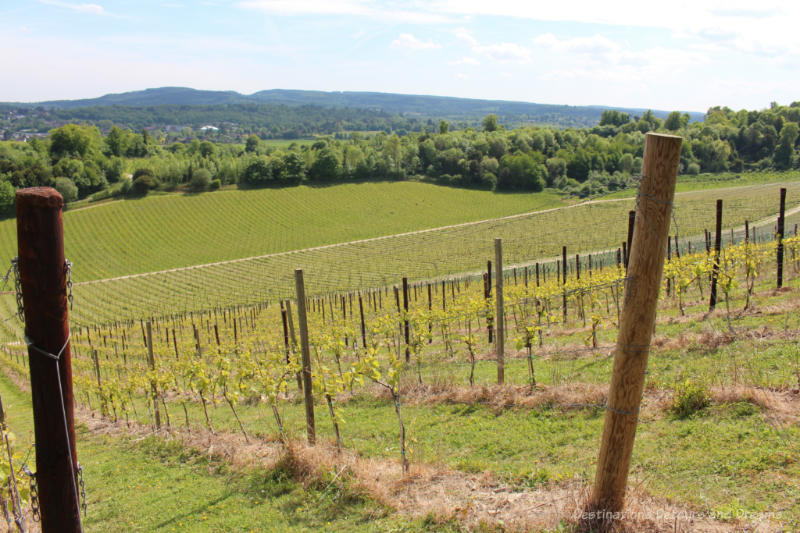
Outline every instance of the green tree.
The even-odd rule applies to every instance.
[[[547,173],[543,165],[539,164],[529,155],[522,153],[504,155],[500,161],[500,167],[497,182],[497,188],[504,190],[528,190],[537,192],[542,190],[544,183],[544,178]]]
[[[55,188],[61,195],[65,203],[77,200],[78,196],[78,187],[69,178],[63,177],[57,177],[55,180]]]
[[[800,132],[796,123],[792,122],[788,122],[782,127],[780,135],[780,141],[773,157],[774,165],[779,169],[788,169],[792,167],[794,156],[794,146]]]
[[[257,151],[260,141],[259,137],[255,135],[250,135],[247,139],[245,146],[245,152],[249,153],[253,153]]]
[[[12,184],[4,180],[0,182],[0,213],[6,214],[10,214],[14,207],[15,201],[15,190]]]
[[[439,133],[442,134],[446,134],[449,132],[449,128],[450,126],[448,122],[444,120],[441,120],[439,124]]]
[[[483,119],[482,124],[483,131],[488,132],[493,132],[498,130],[498,119],[497,115],[493,114],[489,114]]]
[[[81,158],[86,157],[89,153],[91,148],[99,145],[101,136],[96,127],[85,126],[81,126],[74,124],[67,124],[51,131],[50,134],[50,153],[55,159],[60,158],[66,155],[74,155]]]
[[[686,125],[684,122],[683,117],[679,111],[673,111],[668,115],[664,121],[664,126],[667,130],[672,131],[676,131],[680,129]]]

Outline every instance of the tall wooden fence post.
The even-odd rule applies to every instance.
[[[315,445],[315,425],[310,354],[304,283],[303,273],[303,269],[295,269],[296,292],[302,356],[302,375],[308,444]]]
[[[722,222],[722,214],[723,206],[722,199],[718,199],[716,203],[716,229],[714,245],[714,252],[712,268],[711,287],[710,292],[709,309],[709,313],[714,311],[717,301],[717,287],[720,265],[721,242]]]
[[[77,458],[74,427],[74,407],[68,311],[67,266],[64,254],[62,215],[63,198],[55,189],[39,187],[17,190],[16,195],[16,206],[18,246],[18,267],[25,321],[25,333],[28,351],[34,423],[37,479],[42,532],[81,532],[79,496],[77,484]]]
[[[495,247],[495,258],[496,272],[495,277],[496,281],[495,285],[496,289],[496,333],[495,337],[497,364],[497,380],[500,385],[504,384],[504,313],[503,290],[503,274],[502,251],[502,239],[496,237],[494,241]]]
[[[623,507],[645,377],[649,348],[654,328],[659,290],[663,270],[668,233],[681,147],[681,137],[669,135],[647,133],[646,138],[641,184],[629,263],[624,302],[618,337],[595,482],[588,508],[599,512],[600,521],[610,513],[619,512]]]
[[[777,241],[777,287],[778,289],[782,288],[783,282],[783,270],[784,246],[783,242],[785,225],[785,207],[786,189],[781,187],[780,192],[779,214],[777,222],[777,233],[776,237]]]

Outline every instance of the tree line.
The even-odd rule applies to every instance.
[[[675,111],[662,120],[649,111],[637,117],[613,110],[605,110],[598,125],[591,128],[561,128],[529,126],[512,129],[503,128],[495,115],[487,115],[479,126],[455,129],[444,119],[431,131],[363,134],[358,132],[276,145],[252,134],[242,143],[226,143],[195,139],[189,142],[172,142],[166,135],[112,127],[104,137],[95,126],[69,124],[52,130],[47,138],[22,142],[0,141],[0,209],[10,210],[15,188],[53,184],[69,201],[90,196],[95,200],[115,195],[142,195],[153,189],[201,191],[234,184],[244,187],[280,187],[306,183],[333,183],[354,181],[417,180],[453,186],[510,191],[538,191],[549,187],[582,197],[632,186],[641,166],[645,132],[667,132],[682,136],[681,173],[711,172],[798,168],[799,101],[787,106],[774,105],[759,111],[736,111],[723,107],[710,108],[703,122],[690,122],[688,116]]]

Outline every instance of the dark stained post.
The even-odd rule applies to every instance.
[[[714,245],[714,255],[712,267],[711,286],[709,305],[709,312],[714,311],[717,301],[717,286],[720,264],[719,266],[721,246],[722,218],[722,207],[723,209],[722,199],[718,199],[716,203],[716,229]]]
[[[364,314],[363,303],[361,292],[359,292],[358,295],[359,310],[360,316],[360,324],[362,340],[362,348],[366,349],[367,345],[366,337],[365,324]]]
[[[307,318],[303,271],[302,269],[295,269],[296,290],[302,357],[302,375],[308,444],[315,445],[315,424],[311,368],[310,351]]]
[[[630,258],[632,241],[635,225],[636,212],[637,211],[633,210],[629,212],[628,229],[625,252],[625,266],[627,270]]]
[[[408,284],[407,276],[402,278],[403,302],[403,326],[405,345],[405,358],[406,362],[410,362],[410,349],[409,345],[410,341],[410,332],[408,312],[409,307]]]
[[[648,357],[656,316],[659,288],[662,276],[671,212],[681,148],[681,137],[649,133],[646,137],[642,174],[641,193],[637,208],[640,212],[636,219],[637,228],[634,232],[622,312],[595,481],[588,508],[600,512],[602,516],[622,511],[638,421]]]
[[[62,214],[63,199],[55,189],[42,187],[17,190],[16,204],[18,247],[18,265],[24,312],[26,340],[29,344],[28,352],[34,423],[36,466],[42,532],[71,532],[82,531],[77,483],[77,458],[74,427],[74,408],[68,311],[67,268],[64,253]]]
[[[782,288],[783,282],[783,269],[784,247],[783,243],[785,224],[785,208],[786,188],[780,188],[780,198],[779,215],[777,223],[777,232],[776,236],[777,242],[777,288]]]

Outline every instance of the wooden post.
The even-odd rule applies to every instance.
[[[627,238],[626,243],[625,265],[627,270],[629,264],[631,251],[632,242],[635,226],[636,210],[631,210],[633,211],[629,211],[628,228]]]
[[[777,232],[776,236],[777,242],[777,288],[782,288],[783,282],[783,269],[784,247],[783,243],[785,224],[785,208],[786,188],[780,188],[780,196],[779,215],[777,223]]]
[[[158,391],[156,379],[152,379],[150,384],[151,386],[151,396],[153,405],[156,429],[159,430],[161,426],[159,403],[158,402]],[[148,320],[146,326],[146,333],[148,353],[148,364],[151,371],[155,372],[156,368],[152,340],[152,326],[151,321]]]
[[[72,532],[82,531],[77,481],[77,456],[75,444],[74,413],[67,284],[67,268],[64,253],[62,214],[63,199],[55,189],[38,187],[18,190],[16,194],[16,209],[19,277],[21,285],[27,342],[34,424],[36,468],[42,532]]]
[[[589,503],[589,509],[614,513],[622,510],[642,395],[650,343],[654,327],[660,283],[663,270],[665,251],[680,156],[681,138],[670,135],[647,133],[646,138],[639,203],[640,216],[636,216],[636,228],[633,234],[632,250],[614,362],[595,483]]]
[[[719,265],[721,246],[722,218],[722,199],[718,199],[716,203],[716,229],[714,245],[714,255],[712,268],[711,283],[709,306],[709,313],[714,311],[717,301],[717,285],[719,273]]]
[[[405,345],[405,358],[406,362],[410,362],[410,349],[409,345],[410,341],[410,331],[408,315],[409,302],[408,293],[408,282],[407,277],[402,277],[403,301],[403,307],[404,313],[403,322],[403,326]]]
[[[566,285],[567,277],[567,251],[566,246],[562,246],[561,274],[562,292],[562,300],[563,322],[566,323],[567,321],[567,296],[566,289],[563,287]]]
[[[302,357],[302,373],[308,444],[315,445],[315,425],[310,354],[306,308],[306,302],[304,286],[303,269],[296,269],[295,274],[296,290]]]
[[[495,246],[495,256],[496,272],[495,276],[496,300],[496,336],[497,376],[498,384],[504,384],[504,312],[503,291],[502,238],[495,238],[494,242]]]
[[[366,349],[367,345],[366,337],[365,324],[363,304],[362,296],[360,292],[358,294],[358,298],[360,317],[360,322],[362,341],[362,348]]]

